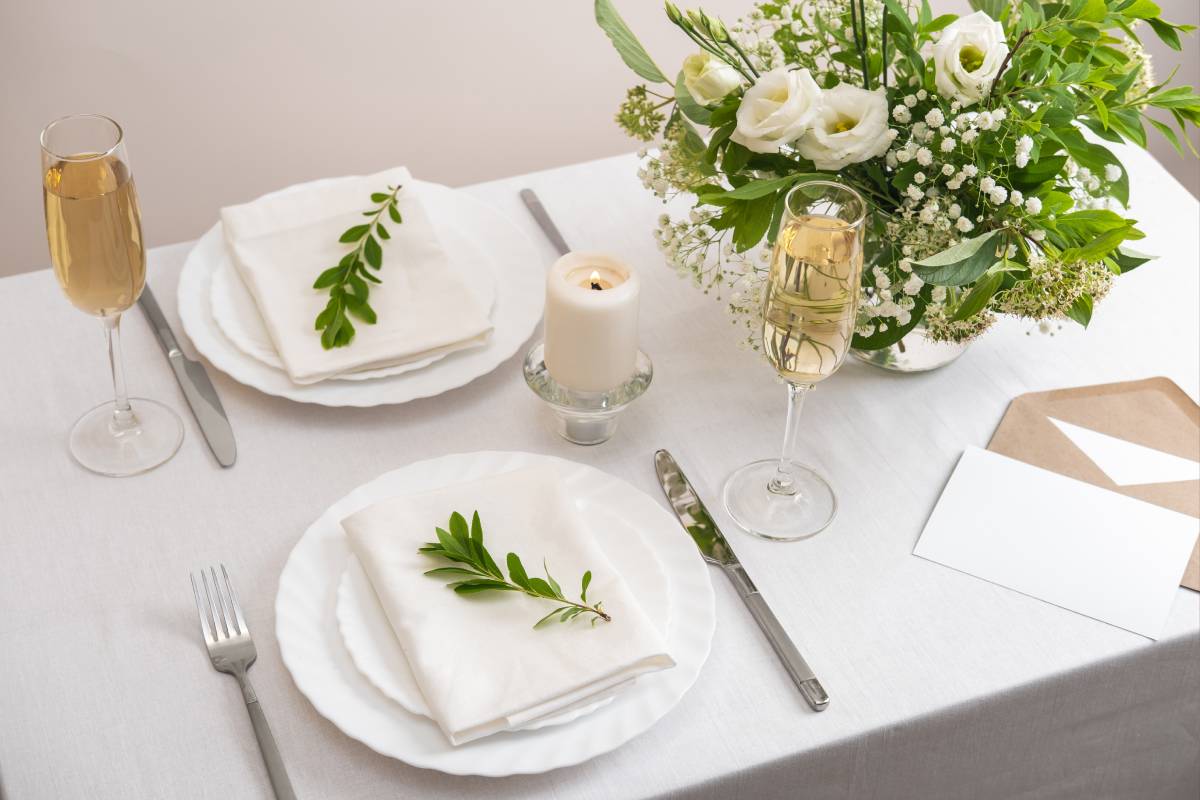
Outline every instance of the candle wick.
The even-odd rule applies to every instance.
[[[602,290],[602,287],[598,281],[592,280],[589,287],[593,290]]]

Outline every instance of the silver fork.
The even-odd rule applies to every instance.
[[[239,683],[276,798],[280,800],[295,800],[295,795],[271,731],[253,688],[247,677],[247,671],[257,658],[256,649],[226,569],[222,563],[220,570],[222,581],[218,580],[216,568],[210,567],[208,571],[200,570],[198,583],[195,572],[190,576],[202,633],[213,667],[218,671],[233,675]]]

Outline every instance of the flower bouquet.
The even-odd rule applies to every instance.
[[[1182,152],[1193,148],[1188,129],[1200,125],[1200,97],[1190,88],[1157,81],[1138,37],[1150,31],[1175,50],[1181,47],[1179,34],[1192,28],[1166,22],[1152,0],[972,0],[974,14],[933,16],[928,0],[791,0],[758,2],[736,25],[666,3],[666,15],[698,48],[673,80],[656,66],[608,0],[595,0],[596,18],[628,66],[648,83],[630,89],[616,120],[630,135],[659,146],[644,153],[640,177],[664,201],[681,194],[695,199],[686,218],[660,217],[656,237],[672,265],[706,291],[726,289],[734,319],[747,327],[747,342],[757,349],[767,251],[779,228],[788,188],[811,179],[835,180],[856,189],[873,206],[872,233],[866,244],[861,303],[853,345],[862,351],[890,347],[920,324],[931,341],[967,342],[1005,313],[1049,325],[1066,318],[1085,326],[1115,277],[1149,260],[1126,244],[1145,236],[1125,213],[1130,185],[1125,170],[1106,142],[1146,144],[1148,124]],[[1151,108],[1165,111],[1176,128],[1145,114]]]

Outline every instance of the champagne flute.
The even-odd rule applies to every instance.
[[[137,301],[145,282],[145,257],[138,202],[120,125],[101,115],[70,115],[50,123],[40,134],[45,222],[51,258],[59,284],[72,305],[101,319],[107,343],[114,390],[114,401],[91,409],[76,422],[69,434],[70,452],[83,467],[102,474],[122,477],[146,471],[170,459],[179,448],[184,431],[178,415],[158,402],[135,397],[136,410],[126,393],[119,334],[120,315]]]
[[[770,540],[791,541],[810,537],[827,527],[836,514],[837,502],[833,489],[820,474],[796,461],[799,416],[806,393],[837,370],[850,348],[855,326],[863,258],[863,240],[868,207],[857,192],[841,184],[824,181],[808,181],[796,185],[785,198],[784,214],[773,252],[764,305],[763,346],[769,360],[787,384],[789,404],[781,458],[756,461],[736,471],[725,483],[724,500],[728,513],[746,531]]]

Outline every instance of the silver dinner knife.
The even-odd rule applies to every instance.
[[[671,455],[665,450],[657,450],[654,458],[656,471],[662,488],[680,522],[696,543],[705,561],[720,567],[733,584],[804,698],[814,711],[822,711],[829,705],[829,696],[748,575],[699,497]]]
[[[236,461],[236,444],[231,427],[216,391],[204,368],[200,363],[185,356],[150,288],[146,286],[141,294],[138,303],[149,320],[159,343],[168,360],[187,401],[214,456],[222,467],[231,467]]]
[[[571,250],[561,233],[553,222],[537,194],[530,187],[520,190],[520,195],[524,203],[544,233],[561,255],[567,254]]]

